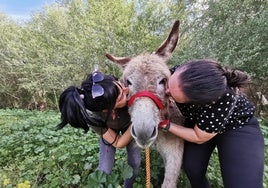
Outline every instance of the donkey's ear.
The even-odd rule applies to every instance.
[[[110,54],[106,54],[106,57],[113,62],[122,66],[123,68],[124,66],[125,65],[132,59],[129,57],[117,57],[113,56]]]
[[[177,44],[179,36],[179,27],[180,23],[179,20],[176,20],[168,37],[160,46],[154,53],[160,56],[162,56],[166,58],[169,58],[174,50]]]

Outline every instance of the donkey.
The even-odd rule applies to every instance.
[[[131,116],[132,124],[131,134],[139,147],[146,148],[151,146],[159,152],[163,159],[165,166],[165,173],[164,180],[162,184],[162,188],[173,188],[177,187],[177,182],[179,175],[182,162],[183,148],[183,140],[173,135],[158,128],[159,123],[166,119],[168,119],[179,124],[183,124],[183,119],[179,111],[174,102],[167,96],[165,92],[167,81],[170,76],[170,72],[166,63],[170,57],[176,46],[179,36],[179,21],[176,21],[168,37],[160,46],[156,51],[150,54],[146,53],[138,55],[134,57],[116,57],[110,54],[106,54],[106,57],[113,62],[118,64],[122,67],[123,71],[122,79],[125,85],[129,86],[129,112]]]

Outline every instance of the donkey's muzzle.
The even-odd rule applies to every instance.
[[[131,132],[132,136],[135,140],[139,147],[144,148],[150,147],[153,144],[157,137],[158,132],[158,128],[156,127],[153,128],[152,131],[149,131],[137,132],[134,127],[132,127]]]

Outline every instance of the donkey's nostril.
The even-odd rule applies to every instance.
[[[151,138],[156,136],[156,128],[154,126],[153,134],[152,132]]]
[[[133,127],[132,129],[131,127],[131,133],[133,137],[137,137],[135,132]]]

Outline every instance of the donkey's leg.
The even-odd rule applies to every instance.
[[[177,186],[177,181],[179,176],[182,163],[183,149],[184,145],[183,144],[183,140],[170,134],[171,133],[167,133],[160,131],[159,132],[158,138],[157,140],[155,144],[156,144],[156,150],[160,153],[163,158],[165,166],[165,174],[163,183],[161,187],[164,188],[176,188]]]

